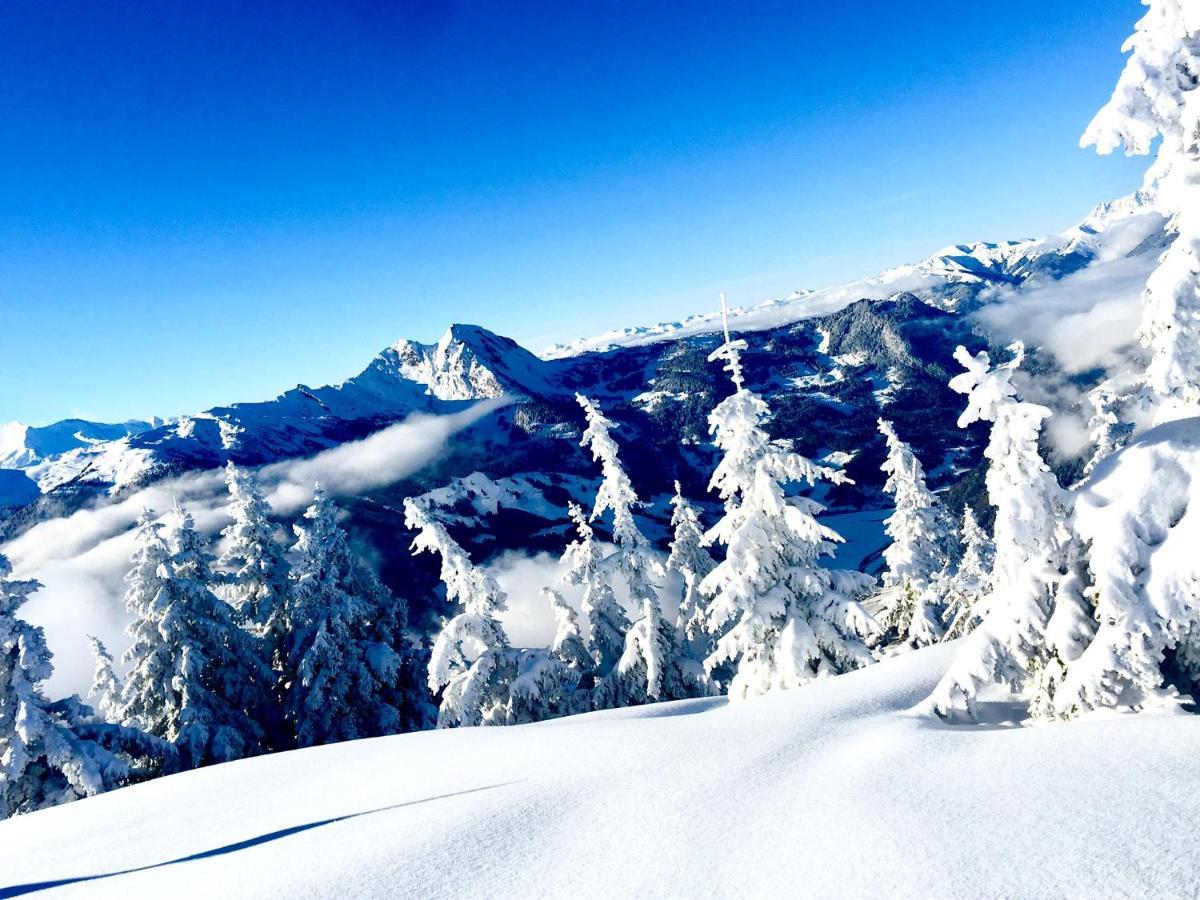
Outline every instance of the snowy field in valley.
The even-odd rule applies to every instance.
[[[386,896],[459,897],[536,896],[956,896],[1195,897],[1200,889],[1194,849],[1200,805],[1200,717],[1163,715],[1112,715],[1034,729],[1000,724],[958,728],[902,714],[928,693],[956,649],[946,645],[893,658],[860,672],[751,701],[700,700],[599,713],[529,726],[424,732],[309,749],[201,769],[0,823],[0,896]]]

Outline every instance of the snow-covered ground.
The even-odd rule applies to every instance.
[[[949,645],[900,656],[860,672],[749,702],[692,701],[596,714],[530,726],[427,732],[298,751],[195,771],[0,823],[0,896],[280,896],[563,897],[656,896],[1195,897],[1200,891],[1195,845],[1200,805],[1200,717],[1116,714],[1062,725],[949,727],[902,713],[929,690],[956,648]]]

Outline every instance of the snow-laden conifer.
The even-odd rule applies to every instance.
[[[338,506],[317,486],[303,523],[295,525],[296,541],[287,659],[289,682],[284,711],[297,745],[306,746],[396,733],[422,727],[424,699],[418,692],[406,657],[403,632],[407,617],[406,603],[392,595],[351,549],[347,535],[338,522]]]
[[[517,660],[498,617],[506,608],[507,596],[492,576],[472,562],[466,552],[449,534],[443,525],[415,500],[408,498],[405,502],[406,526],[417,531],[412,544],[414,553],[429,552],[439,555],[441,564],[440,574],[448,603],[461,605],[462,611],[445,620],[434,644],[428,670],[428,686],[433,693],[441,693],[438,721],[439,727],[488,724],[506,724],[509,720],[510,687],[517,676]]]
[[[1079,656],[1068,665],[1066,675],[1053,700],[1056,714],[1068,718],[1106,707],[1134,710],[1165,704],[1174,708],[1188,695],[1200,700],[1200,670],[1196,665],[1200,643],[1200,554],[1200,478],[1200,420],[1190,419],[1165,424],[1152,429],[1106,461],[1076,493],[1075,528],[1088,551],[1088,571],[1084,589],[1095,610],[1093,619],[1081,624],[1095,629]]]
[[[289,569],[283,548],[275,538],[275,527],[270,518],[270,509],[252,473],[229,462],[226,468],[226,481],[230,497],[228,511],[233,521],[221,531],[226,544],[217,564],[229,573],[226,595],[256,633],[264,637],[272,665],[278,669],[282,664],[283,641],[291,625],[287,621],[290,588]]]
[[[253,637],[239,627],[232,608],[214,594],[209,555],[189,513],[176,508],[168,556],[159,562],[151,579],[144,570],[162,554],[161,539],[151,523],[142,521],[128,582],[127,601],[136,618],[129,628],[134,642],[124,656],[130,667],[123,688],[119,715],[123,721],[175,744],[185,767],[228,761],[263,751],[265,734],[259,720],[270,701],[271,674],[261,656],[261,647]],[[145,603],[146,591],[157,583],[154,597]]]
[[[875,599],[874,617],[894,641],[912,647],[925,646],[937,642],[943,634],[935,599],[930,591],[931,583],[946,565],[937,502],[927,487],[923,466],[908,444],[901,440],[890,422],[879,418],[877,427],[886,440],[887,454],[881,470],[888,476],[883,489],[894,497],[894,511],[885,521],[885,532],[893,541],[882,553],[887,567],[882,579],[883,588]]]
[[[618,551],[608,564],[621,573],[628,586],[631,602],[639,606],[646,599],[658,602],[657,592],[651,581],[656,567],[649,543],[636,523],[633,511],[642,504],[619,458],[619,448],[611,433],[614,423],[604,415],[595,404],[583,395],[577,395],[577,400],[585,412],[587,424],[580,443],[590,449],[594,459],[601,465],[602,477],[591,516],[592,520],[601,519],[607,511],[612,513],[612,535]]]
[[[1104,155],[1122,146],[1129,155],[1147,155],[1159,139],[1156,159],[1146,174],[1146,184],[1176,237],[1147,282],[1139,338],[1151,355],[1145,381],[1160,422],[1193,415],[1200,411],[1200,88],[1200,5],[1193,0],[1143,0],[1148,10],[1122,48],[1130,54],[1110,100],[1097,114],[1080,140],[1083,146],[1093,145]]]
[[[696,509],[682,494],[679,482],[675,481],[675,494],[671,501],[673,508],[671,522],[673,536],[666,568],[679,574],[683,582],[683,593],[680,600],[677,627],[680,642],[700,659],[707,657],[709,637],[705,627],[706,619],[704,599],[699,589],[700,582],[716,566],[704,544],[704,532]]]
[[[0,819],[98,793],[122,782],[128,774],[127,762],[79,732],[91,717],[91,710],[74,697],[51,702],[42,691],[42,683],[52,675],[51,655],[42,630],[18,617],[17,611],[40,585],[36,581],[11,579],[12,569],[8,559],[0,554]]]
[[[1024,347],[1014,343],[1012,360],[994,368],[986,351],[973,356],[960,346],[954,355],[967,371],[952,378],[950,388],[967,396],[967,407],[957,422],[964,428],[979,420],[993,423],[985,456],[990,463],[986,478],[989,500],[996,509],[994,565],[984,602],[985,618],[967,639],[950,668],[920,709],[943,717],[976,715],[978,692],[995,681],[1014,691],[1022,691],[1050,659],[1046,630],[1054,605],[1065,552],[1064,524],[1067,497],[1039,454],[1038,441],[1043,422],[1051,413],[1046,407],[1020,400],[1011,378],[1023,359]],[[1073,599],[1064,594],[1064,604]]]
[[[974,511],[967,505],[963,511],[960,538],[962,549],[958,565],[948,581],[945,597],[945,609],[943,620],[946,625],[943,640],[952,640],[969,634],[983,619],[986,613],[983,600],[987,593],[994,551],[989,537],[979,524]]]
[[[782,487],[788,483],[845,482],[846,475],[793,452],[789,441],[772,441],[763,427],[770,409],[762,398],[745,387],[740,354],[747,344],[730,340],[726,330],[726,341],[709,358],[723,361],[736,389],[709,416],[710,431],[722,456],[709,485],[725,502],[726,514],[707,534],[706,541],[724,544],[727,556],[699,584],[708,601],[707,615],[710,631],[723,633],[705,664],[710,671],[727,661],[737,665],[728,693],[739,698],[802,685],[815,678],[839,673],[870,663],[872,656],[860,638],[878,634],[878,626],[857,600],[875,581],[863,574],[824,569],[821,559],[832,554],[840,536],[816,520],[823,507],[810,497],[787,497]]]
[[[542,588],[542,594],[550,604],[555,623],[555,631],[550,648],[552,653],[566,665],[582,674],[591,671],[595,663],[586,643],[583,639],[576,611],[566,601],[560,592],[551,588]]]
[[[649,543],[636,523],[633,510],[642,504],[620,461],[618,445],[612,435],[613,423],[586,397],[577,394],[577,399],[586,414],[587,424],[582,441],[602,468],[602,478],[592,515],[595,520],[611,510],[616,551],[602,563],[606,569],[620,573],[628,587],[630,600],[641,615],[628,629],[617,665],[597,687],[596,702],[597,706],[623,706],[663,699],[680,699],[706,692],[706,684],[699,667],[686,658],[673,625],[664,618],[652,576],[659,568]]]
[[[630,625],[627,613],[614,594],[611,583],[609,568],[604,565],[605,553],[596,538],[585,511],[575,503],[570,503],[568,508],[570,517],[576,528],[577,536],[564,551],[561,562],[565,565],[564,583],[582,589],[582,610],[589,623],[589,646],[597,676],[602,677],[612,671],[624,651],[625,637]]]
[[[121,682],[114,669],[114,660],[104,643],[97,637],[88,635],[94,663],[93,681],[88,696],[102,719],[109,722],[117,722],[119,713],[121,698]]]

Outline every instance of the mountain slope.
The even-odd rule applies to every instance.
[[[954,729],[901,714],[931,687],[956,647],[949,645],[892,659],[864,671],[749,702],[694,701],[589,715],[529,726],[438,731],[315,748],[199,770],[0,823],[0,896],[182,896],[197,890],[220,896],[379,896],[474,897],[743,896],[861,897],[996,896],[1195,896],[1200,887],[1194,856],[1194,824],[1200,812],[1200,719],[1188,716],[1112,716],[1061,726]],[[1008,707],[996,703],[991,712],[1001,720]]]

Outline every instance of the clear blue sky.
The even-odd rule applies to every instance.
[[[451,321],[479,323],[539,350],[549,343],[625,325],[668,320],[710,308],[719,288],[743,303],[874,273],[957,241],[1033,236],[1067,228],[1094,204],[1136,188],[1143,163],[1079,151],[1078,134],[1110,91],[1123,61],[1118,48],[1143,9],[1136,0],[1077,0],[785,2],[469,2],[69,2],[0,4],[0,418],[41,424],[76,413],[107,420],[188,412],[223,402],[267,398],[292,385],[342,380],[400,336],[433,341]]]

